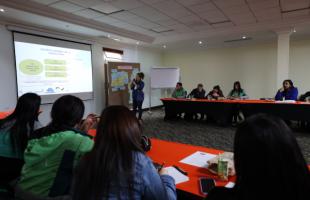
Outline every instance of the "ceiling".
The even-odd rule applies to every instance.
[[[222,40],[241,38],[242,35],[246,35],[256,39],[259,33],[269,39],[278,30],[289,29],[296,28],[297,31],[310,33],[306,27],[310,25],[310,0],[0,0],[0,5],[19,11],[39,17],[43,17],[63,22],[72,24],[71,30],[76,32],[80,31],[84,33],[97,31],[96,36],[106,37],[112,35],[130,38],[134,41],[139,41],[155,45],[172,44],[182,41],[192,41],[203,40],[207,41],[212,38],[217,41],[218,39]],[[10,16],[6,13],[7,17],[17,19],[16,15]],[[52,26],[53,22],[48,25],[41,21],[41,25]],[[29,16],[28,22],[32,22],[31,17]],[[57,26],[57,22],[54,22],[54,26]],[[91,28],[94,31],[86,31]],[[19,19],[23,20],[22,14]]]

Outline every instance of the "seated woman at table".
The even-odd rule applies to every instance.
[[[214,89],[210,91],[206,97],[206,98],[211,99],[216,99],[216,100],[221,98],[225,98],[224,97],[223,93],[219,85],[217,85],[212,88]]]
[[[38,120],[40,106],[41,102],[41,97],[33,93],[26,93],[19,98],[13,113],[9,115],[5,118],[0,121],[0,178],[0,188],[12,189],[10,186],[10,182],[17,179],[20,175],[21,169],[24,163],[23,154],[28,142],[29,136],[35,130],[41,126]]]
[[[234,84],[233,88],[229,94],[228,93],[227,99],[248,99],[248,97],[244,90],[244,88],[243,90],[239,81],[235,81],[237,82],[234,82]]]
[[[187,94],[186,90],[184,89],[181,82],[178,82],[176,85],[176,87],[172,94],[172,97],[175,98],[186,98]]]
[[[205,96],[205,90],[203,88],[203,84],[199,83],[197,86],[197,88],[193,89],[189,95],[187,96],[199,99],[203,99]]]
[[[284,80],[283,83],[283,87],[279,89],[275,97],[275,100],[297,100],[298,94],[298,89],[295,87],[294,86],[292,81],[290,80]]]
[[[281,119],[263,114],[250,117],[240,125],[236,132],[234,143],[234,157],[237,180],[235,185],[232,189],[222,188],[214,188],[209,194],[207,200],[224,200],[228,199],[237,200],[255,200],[270,199],[293,200],[305,200],[310,198],[310,173],[300,148],[290,128]]]
[[[85,155],[77,168],[76,173],[73,191],[73,200],[100,199],[137,199],[172,200],[176,199],[176,191],[174,179],[168,175],[164,168],[158,173],[150,159],[145,154],[141,145],[141,128],[137,119],[129,109],[123,106],[112,106],[105,109],[102,113],[97,129],[97,133],[95,143],[93,150]]]

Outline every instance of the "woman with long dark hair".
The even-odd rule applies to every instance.
[[[74,166],[78,163],[82,155],[91,150],[93,146],[93,140],[78,128],[84,114],[84,104],[82,100],[72,95],[65,95],[56,100],[52,107],[51,114],[52,122],[46,126],[34,132],[28,144],[24,154],[25,163],[21,173],[21,178],[16,189],[16,196],[20,199],[31,199],[62,196],[68,195],[71,187]]]
[[[244,90],[243,88],[242,90],[241,83],[239,81],[235,81],[237,82],[234,82],[233,88],[230,92],[227,97],[229,99],[248,99],[248,97]]]
[[[216,189],[210,193],[208,199],[218,199],[223,200],[227,199],[248,200],[274,199],[289,200],[307,200],[310,196],[310,173],[298,144],[293,134],[284,121],[278,118],[262,114],[250,117],[243,123],[239,127],[236,132],[234,146],[234,154],[235,166],[237,178],[235,187],[232,189]]]
[[[298,90],[294,85],[292,81],[288,79],[283,81],[283,87],[279,89],[275,97],[275,100],[281,100],[279,101],[286,100],[297,100],[298,94]]]
[[[19,98],[16,106],[13,112],[8,116],[0,121],[0,186],[5,185],[20,175],[21,168],[23,164],[23,153],[27,145],[29,136],[35,129],[39,128],[40,124],[38,121],[39,110],[40,108],[41,100],[40,96],[33,93],[26,93]]]
[[[144,153],[141,144],[141,129],[138,121],[132,112],[127,108],[123,106],[112,106],[107,108],[102,112],[100,121],[98,125],[96,138],[94,147],[91,152],[87,153],[82,159],[77,169],[76,174],[73,191],[73,200],[80,200],[127,199],[153,199],[164,200],[176,199],[176,194],[174,181],[172,177],[164,174],[164,171],[159,175],[152,162]]]

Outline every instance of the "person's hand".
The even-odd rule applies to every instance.
[[[79,129],[84,132],[88,132],[88,130],[92,128],[97,122],[97,115],[93,114],[89,114],[84,121],[80,124]]]
[[[162,168],[159,172],[160,175],[169,175],[168,170],[164,168]]]
[[[282,88],[279,89],[279,92],[283,92],[284,90],[283,86]]]

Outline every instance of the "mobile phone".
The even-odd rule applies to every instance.
[[[199,183],[201,192],[205,195],[207,195],[215,186],[215,181],[213,179],[202,177],[203,178],[199,178]]]

